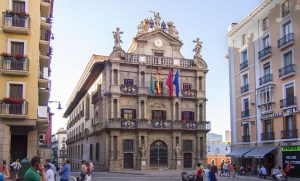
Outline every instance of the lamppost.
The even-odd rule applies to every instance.
[[[220,153],[220,149],[218,148],[217,147],[215,151],[216,159],[216,167],[217,165],[218,153]]]
[[[60,110],[62,109],[60,101],[48,101],[48,103],[58,103],[58,105],[57,109]]]

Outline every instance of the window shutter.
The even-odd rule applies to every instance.
[[[135,109],[131,110],[134,112],[132,112],[133,116],[133,119],[136,119],[136,110]]]
[[[166,120],[166,111],[162,111],[162,119],[165,120]]]
[[[152,110],[152,118],[154,121],[154,110]]]
[[[123,120],[124,116],[124,109],[121,109],[121,117]]]
[[[194,112],[191,112],[191,120],[194,121]]]

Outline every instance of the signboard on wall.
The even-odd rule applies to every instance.
[[[288,162],[290,162],[292,166],[292,168],[289,174],[289,176],[293,177],[297,177],[300,178],[300,171],[299,173],[300,167],[300,145],[296,145],[298,146],[285,146],[281,148],[282,152],[283,168],[285,168]]]

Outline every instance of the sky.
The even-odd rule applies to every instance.
[[[154,15],[148,11],[160,12],[161,20],[169,21],[173,21],[179,33],[179,36],[183,43],[181,50],[182,55],[186,58],[193,58],[194,41],[198,36],[203,43],[202,47],[202,56],[207,63],[209,71],[207,75],[206,83],[206,94],[208,99],[207,106],[207,121],[211,121],[212,125],[212,132],[224,135],[226,130],[230,130],[230,114],[228,66],[228,60],[224,57],[227,53],[227,29],[231,23],[240,21],[252,11],[262,0],[187,0],[105,0],[55,0],[52,31],[54,35],[54,39],[51,44],[53,48],[53,56],[51,64],[51,76],[52,84],[50,101],[61,101],[63,110],[57,110],[57,104],[50,104],[51,109],[54,114],[52,133],[55,133],[61,127],[66,127],[67,119],[61,117],[65,110],[67,102],[73,91],[88,62],[93,54],[108,55],[111,53],[114,43],[112,32],[118,26],[124,33],[122,36],[122,47],[126,52],[129,48],[133,39],[137,32],[137,26],[143,19],[152,17]]]

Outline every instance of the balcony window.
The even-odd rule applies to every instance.
[[[185,121],[183,122],[188,121],[194,121],[194,112],[188,111],[183,111],[182,114],[182,121]]]
[[[284,17],[288,15],[290,11],[290,9],[289,11],[290,5],[289,0],[285,0],[284,3],[281,4],[281,17]]]
[[[273,77],[271,73],[270,62],[266,63],[263,65],[263,74],[264,76],[259,79],[259,85],[262,85],[267,83],[273,81]]]
[[[124,85],[134,85],[134,80],[132,79],[124,79]]]
[[[137,119],[136,118],[136,110],[134,109],[121,109],[121,118],[127,120]]]
[[[249,98],[246,98],[242,100],[242,108],[241,117],[244,118],[249,117],[250,116],[250,112],[249,108],[250,110],[249,102]]]
[[[250,142],[250,129],[249,124],[244,124],[242,129],[243,129],[242,143],[243,142]]]
[[[263,19],[262,22],[262,27],[263,31],[265,31],[269,29],[269,21],[268,17],[267,17]]]
[[[248,61],[247,50],[243,50],[245,51],[241,52],[240,58],[241,62],[240,66],[240,70],[242,70],[248,67]]]
[[[282,138],[284,139],[297,138],[298,136],[298,132],[296,128],[296,123],[295,116],[293,115],[289,116],[284,117],[284,130],[282,132]]]
[[[279,77],[283,77],[289,74],[294,73],[295,73],[295,65],[293,63],[293,55],[292,51],[290,51],[284,54],[283,55],[283,68],[279,69]]]
[[[274,88],[273,86],[263,87],[265,88],[258,90],[258,96],[257,94],[258,100],[258,107],[261,113],[262,113],[274,110],[273,109],[273,107],[274,101],[273,103],[274,95]]]
[[[278,42],[278,48],[282,48],[280,49],[287,47],[287,46],[292,44],[294,41],[294,33],[292,33],[292,30],[291,21],[288,21],[282,25],[282,37],[278,40],[277,44]]]
[[[166,120],[166,111],[158,110],[153,110],[152,113],[152,119],[154,120],[158,120],[158,121],[162,120]]]
[[[192,89],[192,85],[188,83],[183,83],[183,90],[191,90]]]
[[[41,29],[40,40],[46,41],[50,41],[51,33],[51,31],[45,29]]]
[[[241,81],[241,85],[242,83],[241,88],[241,93],[245,93],[245,92],[249,91],[248,76],[248,74],[244,74],[243,76],[242,74]]]

